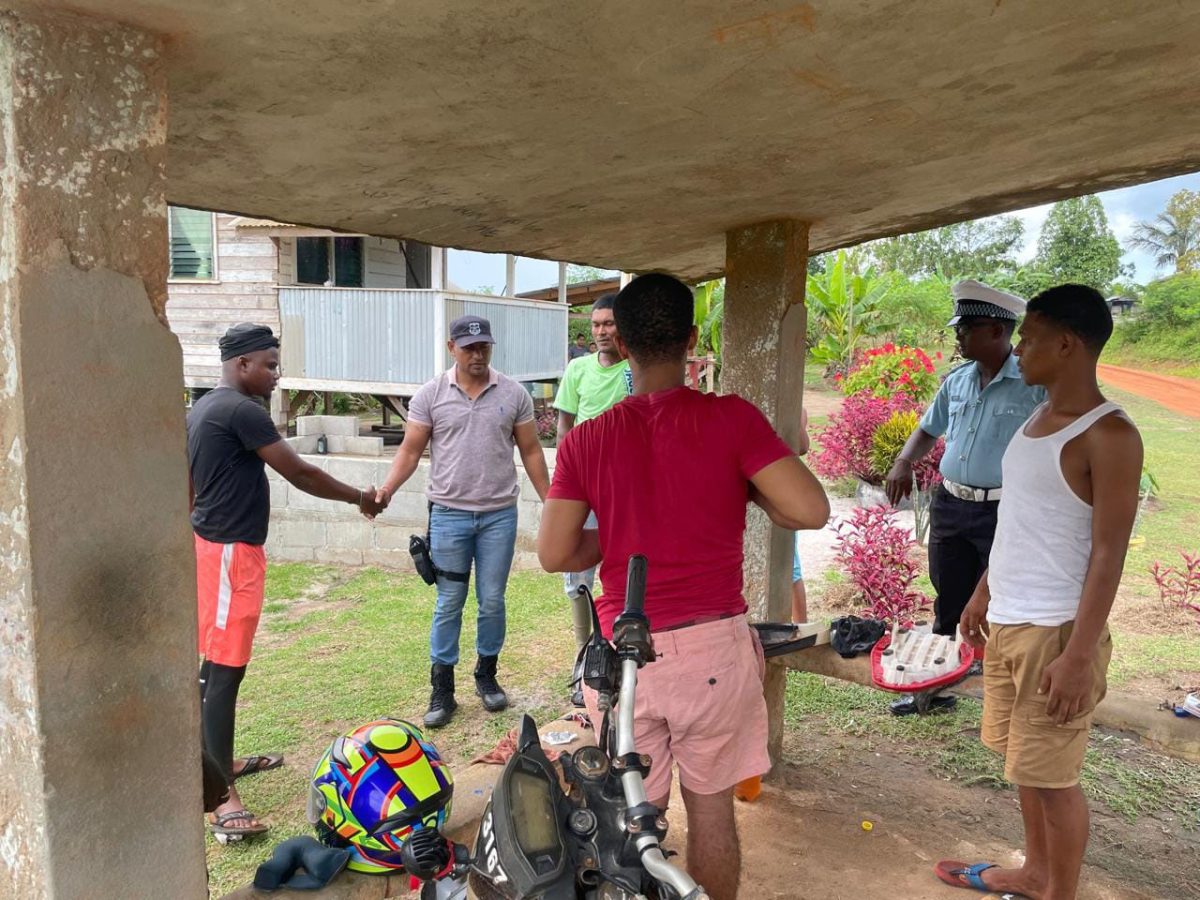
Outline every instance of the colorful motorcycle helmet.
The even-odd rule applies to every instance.
[[[413,829],[442,827],[450,815],[454,779],[436,749],[416,726],[402,720],[383,719],[364,724],[335,739],[316,765],[312,778],[307,813],[321,840],[331,846],[348,848],[351,852],[349,868],[363,873],[384,874],[401,871],[400,850]]]

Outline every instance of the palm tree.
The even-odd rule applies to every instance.
[[[1177,272],[1194,271],[1200,263],[1200,218],[1192,192],[1181,191],[1168,201],[1167,210],[1159,214],[1153,222],[1140,222],[1135,225],[1133,236],[1126,242],[1129,247],[1146,251],[1152,254],[1159,269],[1173,264]],[[1191,197],[1180,197],[1188,193]]]

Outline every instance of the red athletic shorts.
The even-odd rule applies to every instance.
[[[263,605],[266,564],[264,547],[243,543],[222,544],[210,542],[194,534],[197,569],[197,583],[199,652],[206,659],[217,664],[236,667],[248,665],[253,640]]]

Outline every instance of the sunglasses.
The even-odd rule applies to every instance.
[[[954,332],[958,335],[963,335],[968,333],[975,328],[988,323],[991,320],[984,318],[973,318],[961,320],[953,326]]]

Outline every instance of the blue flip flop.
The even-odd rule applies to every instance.
[[[997,868],[996,864],[984,862],[969,865],[965,865],[957,861],[947,860],[938,863],[934,868],[935,873],[939,879],[945,883],[955,887],[971,888],[983,892],[990,893],[994,891],[986,885],[980,876],[986,869]]]

